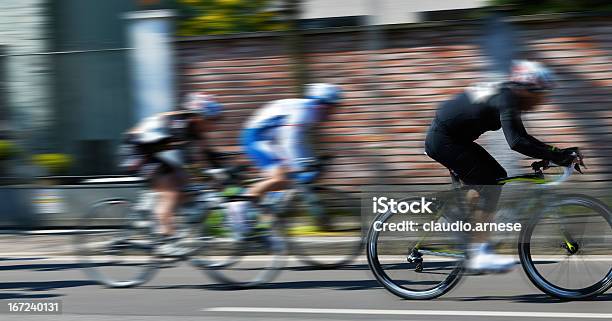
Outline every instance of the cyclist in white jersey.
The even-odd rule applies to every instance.
[[[242,143],[245,151],[258,168],[262,170],[265,180],[253,185],[245,194],[257,200],[267,192],[281,190],[287,187],[292,180],[296,180],[302,183],[308,183],[314,180],[318,173],[314,168],[316,159],[308,141],[308,135],[310,131],[316,124],[325,119],[331,108],[339,103],[341,91],[339,87],[332,84],[320,83],[308,85],[306,89],[306,97],[302,99],[284,99],[271,102],[256,112],[246,124],[242,134]]]

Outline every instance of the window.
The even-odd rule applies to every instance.
[[[79,142],[79,152],[78,156],[79,160],[78,169],[81,174],[88,175],[106,175],[113,171],[114,167],[113,164],[114,158],[111,152],[111,147],[112,145],[110,140],[83,140]]]

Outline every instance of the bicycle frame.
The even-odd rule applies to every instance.
[[[538,195],[529,202],[520,204],[519,208],[513,208],[511,216],[515,217],[523,213],[527,213],[530,209],[541,208],[548,203],[549,198],[543,197],[548,188],[559,184],[567,180],[573,172],[573,167],[565,167],[563,175],[558,179],[550,182],[546,181],[543,172],[537,172],[533,174],[528,174],[505,178],[498,181],[498,185],[504,185],[508,183],[519,182],[529,182],[543,187],[538,190]],[[421,258],[423,254],[445,257],[466,258],[462,255],[448,251],[435,250],[421,247],[421,245],[427,238],[431,232],[429,230],[419,239],[413,248],[409,250],[407,257],[409,262],[413,261],[418,262]],[[460,199],[465,197],[461,195],[462,189],[465,186],[451,169],[450,171],[453,189],[449,192],[453,194],[458,204],[460,204]],[[563,241],[567,246],[569,251],[575,247],[575,243],[567,231],[560,225],[561,231],[560,231],[564,238]],[[446,204],[442,204],[434,219],[436,221],[440,219],[445,213],[441,210],[445,208]],[[466,209],[461,206],[457,205],[456,208],[465,213],[469,209]],[[442,193],[449,193],[448,191]]]

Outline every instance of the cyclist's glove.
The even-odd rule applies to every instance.
[[[568,148],[559,150],[560,155],[557,160],[554,161],[557,165],[566,167],[570,165],[578,158],[580,161],[581,165],[583,165],[582,160],[582,156],[580,152],[578,147],[570,147],[572,148]]]

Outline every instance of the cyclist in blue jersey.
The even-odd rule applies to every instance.
[[[501,186],[495,186],[497,180],[507,176],[505,169],[483,148],[474,141],[485,132],[503,129],[505,137],[511,149],[527,156],[551,161],[562,166],[570,165],[579,153],[577,148],[560,149],[546,144],[529,135],[523,125],[521,114],[532,109],[543,101],[547,93],[554,88],[553,76],[551,71],[538,62],[521,60],[514,62],[509,80],[505,82],[484,84],[471,87],[440,106],[430,127],[425,142],[426,153],[432,158],[453,171],[467,185],[479,187],[468,191],[469,200],[478,205],[474,213],[475,219],[488,221],[494,214],[501,191]],[[514,260],[496,255],[488,243],[488,235],[484,233],[477,233],[472,236],[471,243],[468,248],[468,268],[477,272],[508,272],[514,265]]]
[[[283,99],[269,103],[255,113],[246,124],[242,134],[242,142],[244,150],[262,172],[265,179],[251,187],[246,194],[257,200],[267,192],[281,190],[287,188],[292,180],[304,183],[312,182],[319,174],[315,167],[317,161],[308,141],[308,136],[313,127],[325,118],[333,107],[339,103],[341,98],[341,90],[337,85],[321,83],[307,85],[304,99]]]

